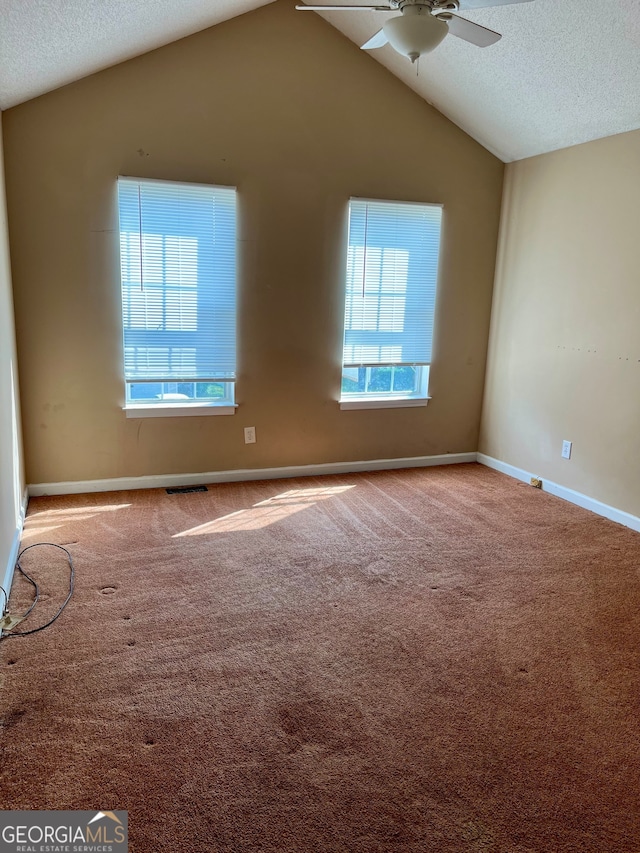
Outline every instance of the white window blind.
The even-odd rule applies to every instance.
[[[441,206],[358,199],[350,199],[343,364],[344,368],[374,365],[429,365],[431,358],[442,210]]]
[[[118,182],[125,376],[126,382],[234,381],[236,368],[236,193],[234,188],[121,178]]]

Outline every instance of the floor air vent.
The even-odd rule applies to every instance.
[[[206,492],[208,491],[207,487],[203,485],[197,486],[187,486],[183,487],[167,488],[166,491],[167,494],[185,494],[199,492]]]

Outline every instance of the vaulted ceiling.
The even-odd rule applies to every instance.
[[[369,54],[488,149],[507,162],[626,131],[640,128],[640,0],[534,0],[524,3],[464,12],[465,17],[504,35],[500,42],[483,50],[449,35],[434,52],[421,58],[417,68],[387,45]],[[252,10],[274,0],[91,0],[0,0],[0,110],[8,108],[94,72]],[[392,14],[366,11],[334,12],[318,13],[357,45],[364,43]],[[310,37],[317,37],[317,28],[310,28]],[[312,0],[319,5],[333,0]],[[259,81],[260,67],[254,70]]]

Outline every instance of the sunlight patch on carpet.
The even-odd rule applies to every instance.
[[[54,530],[70,522],[78,522],[92,519],[101,514],[131,507],[131,503],[122,504],[60,509],[36,512],[28,516],[24,526],[25,534],[38,535]]]
[[[255,504],[253,507],[235,512],[176,534],[172,538],[212,534],[215,533],[259,530],[308,508],[321,501],[331,498],[355,488],[352,484],[343,486],[323,487],[304,489],[294,489]]]

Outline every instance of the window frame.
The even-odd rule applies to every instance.
[[[237,310],[238,298],[237,275],[237,187],[124,176],[119,176],[117,187],[118,228],[120,255],[120,280],[123,353],[124,411],[127,418],[236,414],[235,385],[237,375]],[[183,335],[195,337],[197,342],[216,330],[216,322],[224,337],[214,340],[231,341],[231,361],[226,356],[224,373],[214,368],[211,375],[201,373],[200,350],[189,347],[186,352],[198,362],[195,370],[186,370],[184,375],[176,374],[172,366],[143,375],[125,359],[127,346],[138,346],[130,340],[149,332],[149,352],[153,352],[153,329],[145,325],[131,326],[131,297],[137,282],[131,275],[132,261],[130,243],[137,235],[140,257],[139,288],[144,291],[145,281],[143,254],[146,250],[145,238],[152,244],[151,253],[145,261],[148,271],[154,263],[162,269],[157,281],[157,270],[147,273],[148,290],[159,299],[164,333],[173,334],[178,340]],[[195,294],[195,326],[182,329],[182,305],[174,315],[166,314],[167,296]],[[169,204],[165,217],[162,198],[153,198],[153,192],[164,187],[171,202],[187,205],[186,228],[183,223],[181,211],[172,231],[171,215],[175,215]],[[195,267],[183,274],[196,278],[194,285],[183,284],[182,242],[195,241]],[[132,227],[131,203],[119,189],[123,185],[138,187],[139,217],[136,227]],[[232,329],[219,309],[214,323],[206,313],[211,311],[210,300],[225,299],[231,304]],[[208,238],[209,223],[197,209],[210,199],[216,211],[211,222],[211,240],[201,247],[202,231]],[[171,265],[167,253],[171,244],[178,247],[178,282],[167,279]],[[153,398],[131,396],[132,386],[159,385],[160,392]],[[196,396],[198,384],[223,386],[222,398]],[[167,386],[191,384],[193,396],[182,399],[168,392]],[[221,273],[224,290],[216,282],[216,242],[224,246]],[[230,218],[222,244],[217,224],[219,214]],[[200,291],[200,265],[209,266],[208,280],[205,289]],[[140,202],[144,186],[152,193],[146,205]],[[152,224],[143,226],[143,217],[147,212],[152,218]],[[153,254],[153,243],[161,247],[159,251]],[[223,204],[222,213],[218,214],[216,204]],[[127,342],[127,329],[132,329],[133,333]],[[167,320],[173,320],[173,325],[165,326]],[[164,340],[154,346],[164,347]],[[176,257],[172,269],[175,277]],[[199,319],[205,313],[205,324]]]
[[[347,328],[349,313],[349,300],[353,300],[353,294],[349,285],[349,252],[358,248],[358,240],[351,238],[352,204],[379,206],[380,210],[388,206],[390,214],[395,206],[409,208],[413,206],[422,209],[440,210],[437,226],[437,236],[436,253],[432,273],[434,280],[432,288],[426,291],[425,295],[431,294],[433,306],[429,316],[432,330],[435,323],[436,304],[439,278],[442,243],[442,204],[353,197],[349,200],[348,211],[347,238],[347,259],[345,265],[345,309],[343,323],[343,344],[341,362],[340,394],[338,400],[340,410],[413,407],[426,406],[431,398],[428,393],[428,388],[431,364],[431,352],[428,362],[391,362],[379,361],[345,365],[345,356],[347,332],[352,330]],[[412,366],[416,369],[416,380],[413,391],[344,391],[343,387],[346,371],[363,368],[369,373],[372,369],[386,367],[394,368]],[[365,230],[363,246],[362,274],[363,278],[363,313],[365,304],[364,291],[367,276],[367,251],[370,247]],[[375,247],[381,251],[381,257],[392,246],[383,245]],[[377,292],[379,300],[383,299],[384,293],[381,289]]]
[[[353,409],[413,407],[426,406],[430,398],[427,393],[429,377],[430,365],[416,365],[417,373],[416,381],[413,392],[400,391],[378,392],[345,392],[341,390],[341,395],[339,401],[340,409],[345,410]],[[368,371],[375,369],[375,365],[365,366]],[[385,365],[394,369],[399,365]],[[342,367],[342,377],[347,368]]]

